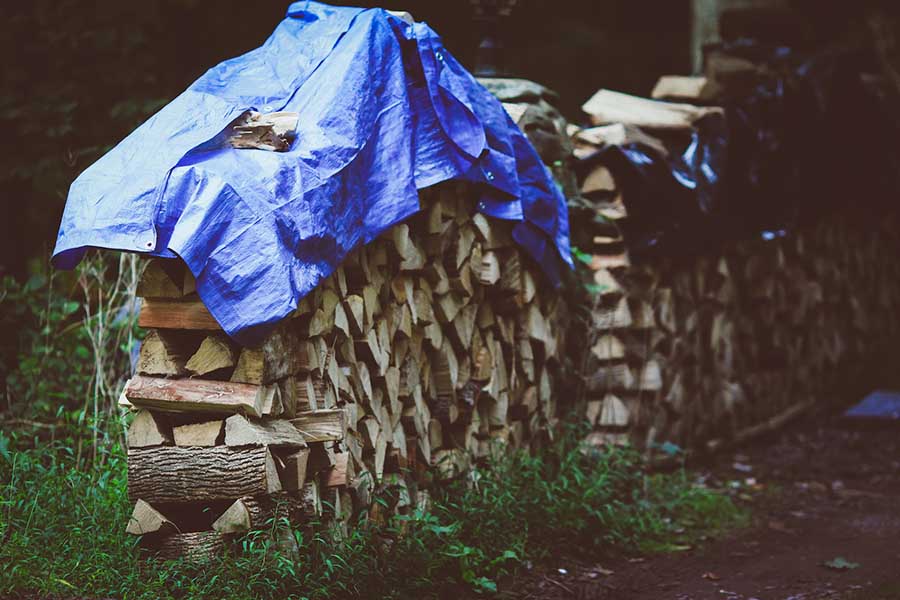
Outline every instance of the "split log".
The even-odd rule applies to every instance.
[[[138,320],[139,327],[148,328],[191,330],[221,330],[220,326],[200,300],[143,299]]]
[[[277,386],[266,387],[247,384],[199,380],[175,380],[138,376],[134,376],[126,385],[124,393],[129,402],[135,406],[175,412],[243,413],[256,417],[262,416],[266,405],[271,403],[271,396],[279,393]]]
[[[597,125],[620,123],[650,129],[690,131],[695,121],[710,114],[721,114],[723,109],[716,107],[700,107],[691,105],[656,101],[609,90],[602,89],[597,92],[582,106],[582,110],[590,116],[592,122]]]
[[[178,531],[177,527],[161,513],[155,509],[148,503],[141,499],[137,499],[134,508],[126,529],[126,533],[133,535],[159,534],[164,535],[171,535]]]
[[[162,416],[153,413],[147,410],[139,410],[135,416],[127,432],[128,448],[141,448],[173,444],[172,429]]]
[[[195,292],[196,284],[193,276],[182,261],[177,259],[170,259],[152,258],[144,262],[144,268],[137,286],[136,295],[143,298],[166,298],[171,299],[182,298]]]
[[[228,341],[222,335],[212,335],[205,338],[198,349],[188,360],[185,366],[186,371],[195,376],[202,377],[215,372],[233,368],[235,364],[235,353]],[[139,371],[146,374],[157,374]]]
[[[137,368],[138,373],[151,376],[176,377],[185,374],[187,358],[183,352],[185,341],[183,335],[177,335],[181,332],[167,332],[155,330],[151,330],[141,344]]]
[[[231,378],[231,382],[254,384],[258,385],[271,383],[283,378],[293,375],[299,371],[307,371],[311,369],[310,349],[308,344],[301,342],[296,332],[287,326],[284,326],[270,334],[260,346],[255,348],[244,348],[241,352],[236,366]]]
[[[307,447],[303,436],[287,420],[251,420],[241,415],[234,415],[225,420],[225,445],[231,447],[254,446],[266,446],[299,449]]]
[[[222,420],[215,420],[199,423],[182,425],[173,428],[174,439],[177,446],[188,447],[188,446],[211,447],[221,444],[224,437],[223,430],[226,423]]]
[[[321,410],[298,413],[296,418],[290,420],[290,424],[297,430],[308,443],[332,441],[337,441],[343,439],[346,432],[345,412],[341,409]]]

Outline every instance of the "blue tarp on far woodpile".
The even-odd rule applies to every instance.
[[[387,228],[420,210],[417,190],[452,178],[479,184],[478,210],[492,217],[516,221],[512,236],[540,264],[552,282],[559,278],[560,261],[571,265],[566,201],[537,154],[498,101],[445,50],[438,35],[424,23],[411,24],[383,10],[337,7],[304,1],[290,5],[287,16],[262,47],[213,68],[77,178],[71,187],[53,258],[54,266],[72,269],[90,247],[182,258],[196,277],[199,296],[225,331],[244,344],[256,341],[297,307],[299,300],[327,277],[354,247],[370,242]],[[299,112],[295,141],[287,152],[210,147],[210,142],[238,117],[249,110]]]

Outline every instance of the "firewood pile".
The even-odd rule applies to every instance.
[[[713,450],[780,424],[813,404],[834,400],[832,392],[848,373],[848,367],[866,361],[883,341],[900,332],[900,267],[895,259],[900,253],[897,215],[882,219],[848,219],[846,215],[826,215],[804,227],[727,243],[717,251],[686,254],[659,252],[633,260],[622,234],[629,220],[629,197],[610,165],[596,164],[580,178],[581,191],[597,218],[572,218],[588,230],[587,252],[595,296],[589,354],[584,364],[586,416],[594,428],[585,441],[592,446],[630,442],[652,453],[669,443],[684,448]],[[665,152],[661,137],[687,132],[695,120],[720,109],[658,102],[601,90],[583,106],[596,126],[571,130],[578,157],[587,158],[606,144],[638,144]],[[684,87],[697,78],[663,79],[656,94],[682,98],[699,92]]]
[[[239,347],[221,331],[196,294],[192,277],[180,260],[149,259],[138,291],[143,300],[138,324],[147,329],[135,375],[126,385],[121,402],[136,411],[128,435],[129,496],[135,507],[127,531],[142,536],[142,545],[160,556],[203,557],[222,552],[234,535],[262,527],[274,517],[299,526],[314,520],[332,521],[343,527],[363,511],[376,520],[427,503],[429,484],[464,473],[469,461],[487,457],[496,443],[515,448],[541,443],[558,419],[554,389],[565,316],[559,296],[512,241],[509,223],[489,219],[475,212],[474,192],[464,184],[446,183],[420,192],[422,211],[356,251],[257,347]],[[374,495],[392,498],[388,506],[371,502]]]

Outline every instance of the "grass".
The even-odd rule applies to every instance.
[[[77,470],[74,454],[65,444],[26,446],[26,440],[6,437],[0,448],[0,597],[23,592],[45,595],[111,597],[126,599],[187,598],[243,599],[272,598],[436,598],[495,593],[498,579],[515,573],[526,560],[540,560],[563,549],[600,556],[666,551],[715,531],[741,524],[746,517],[727,497],[694,484],[687,473],[646,475],[635,452],[620,449],[588,456],[579,451],[574,433],[536,454],[499,455],[467,479],[434,490],[431,511],[397,518],[379,528],[361,519],[347,537],[337,538],[324,527],[314,525],[292,532],[302,549],[298,560],[281,553],[269,543],[270,532],[254,532],[241,540],[241,551],[209,566],[195,566],[179,561],[143,563],[137,560],[136,540],[123,532],[131,509],[126,495],[126,457],[115,444],[104,450],[103,469]]]

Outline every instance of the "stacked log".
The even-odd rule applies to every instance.
[[[773,232],[758,238],[729,243],[714,253],[678,256],[652,255],[633,262],[616,227],[628,218],[627,198],[606,166],[598,164],[582,181],[582,193],[592,201],[597,217],[589,250],[595,297],[593,328],[585,378],[587,392],[586,415],[594,429],[586,441],[593,446],[629,441],[652,452],[668,442],[681,447],[714,449],[795,415],[815,402],[829,402],[853,365],[864,364],[900,329],[900,269],[895,259],[900,253],[897,217],[856,222],[838,214],[792,232]]]
[[[448,183],[421,192],[421,212],[355,251],[298,306],[296,312],[256,347],[241,347],[225,335],[197,296],[193,279],[180,260],[150,259],[138,292],[143,298],[139,324],[149,330],[142,346],[136,372],[125,388],[122,401],[136,411],[129,433],[129,496],[136,505],[128,531],[143,536],[141,543],[164,556],[204,557],[226,548],[232,536],[279,521],[299,526],[312,520],[330,520],[343,527],[362,512],[376,519],[426,501],[430,483],[461,474],[471,461],[487,457],[495,441],[512,448],[542,443],[558,419],[553,391],[565,312],[557,293],[542,281],[542,274],[511,240],[511,224],[476,213],[474,191],[464,184]],[[376,494],[394,499],[387,508],[371,501]]]

